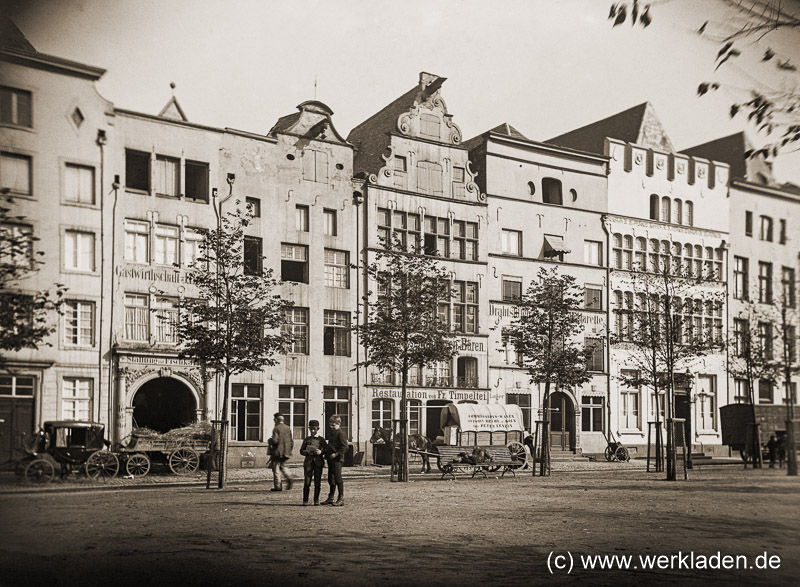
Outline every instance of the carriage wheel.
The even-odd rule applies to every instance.
[[[617,460],[621,462],[626,462],[630,460],[629,454],[627,450],[624,446],[619,446],[615,452],[614,455]]]
[[[615,453],[611,446],[607,446],[605,450],[605,457],[608,462],[611,462],[614,458]]]
[[[119,462],[117,456],[113,453],[106,451],[100,450],[91,454],[87,460],[85,466],[86,473],[89,478],[94,479],[102,478],[103,480],[112,478],[116,476],[119,470]]]
[[[187,475],[196,471],[199,466],[199,454],[190,448],[183,447],[177,449],[171,453],[168,458],[169,466],[173,473],[180,475]]]
[[[150,460],[145,453],[137,453],[128,457],[126,465],[126,470],[128,474],[135,477],[138,476],[146,476],[151,468]]]
[[[55,472],[53,465],[48,460],[39,458],[41,459],[36,459],[27,464],[24,470],[24,477],[26,482],[39,484],[48,483],[53,480]]]
[[[527,462],[527,454],[524,446],[521,442],[513,441],[507,445],[509,452],[513,461],[519,461],[519,465],[514,465],[514,468],[523,467]]]

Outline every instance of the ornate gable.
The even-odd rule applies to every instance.
[[[412,107],[406,112],[402,113],[397,120],[397,130],[402,134],[410,137],[457,145],[462,142],[462,134],[460,129],[452,120],[452,115],[448,114],[446,105],[440,93],[440,89],[446,78],[421,71],[419,83]]]

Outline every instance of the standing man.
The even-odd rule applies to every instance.
[[[281,474],[285,478],[286,484],[286,489],[290,490],[292,486],[292,482],[285,464],[292,452],[293,444],[292,431],[284,422],[284,417],[277,412],[274,416],[275,426],[273,430],[273,434],[268,443],[270,451],[270,465],[273,475],[274,487],[269,491],[282,491]]]
[[[334,415],[329,418],[329,425],[332,431],[332,434],[328,443],[328,469],[329,495],[326,501],[322,502],[322,505],[344,506],[343,490],[342,467],[346,451],[349,445],[348,441],[344,433],[340,428],[341,424],[341,419],[338,415]],[[334,502],[334,494],[338,487],[338,499]]]

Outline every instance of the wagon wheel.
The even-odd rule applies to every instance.
[[[605,457],[608,462],[610,462],[614,460],[615,452],[612,448],[611,446],[607,446],[605,450]]]
[[[519,461],[519,465],[513,465],[514,468],[523,467],[527,462],[527,454],[524,446],[521,442],[513,441],[507,445],[509,452],[513,461]]]
[[[626,462],[630,460],[629,454],[627,450],[624,446],[619,446],[615,452],[614,456],[618,461],[622,462]]]
[[[85,468],[87,476],[92,479],[111,479],[117,475],[119,468],[119,462],[117,457],[114,453],[102,450],[98,450],[90,455],[85,464]]]
[[[41,459],[36,459],[27,464],[24,470],[24,477],[26,482],[39,484],[43,483],[47,483],[53,480],[55,472],[53,465],[48,460],[39,458]]]
[[[126,465],[126,470],[128,474],[135,477],[138,476],[146,476],[150,469],[150,460],[146,454],[142,453],[137,453],[128,457]]]
[[[169,466],[173,473],[180,475],[187,475],[196,471],[199,466],[199,454],[190,448],[183,447],[175,450],[169,455],[168,460]]]

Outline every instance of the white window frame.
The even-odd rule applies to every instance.
[[[91,301],[75,300],[66,300],[64,305],[62,341],[65,346],[90,348],[94,346],[95,342],[95,303]]]
[[[94,232],[81,229],[66,229],[64,232],[64,269],[68,271],[89,272],[95,272],[96,268],[95,255],[95,242],[96,236]]]
[[[502,229],[501,239],[501,248],[502,254],[506,255],[519,257],[522,256],[522,232],[517,230],[507,229]]]
[[[283,310],[283,316],[284,322],[282,326],[282,332],[292,336],[292,341],[286,352],[293,354],[309,354],[309,308],[292,306]]]
[[[32,157],[16,153],[4,151],[0,153],[0,188],[5,189],[9,189],[9,193],[13,195],[24,196],[32,196]]]
[[[285,423],[292,431],[293,439],[301,439],[305,436],[308,417],[308,387],[300,385],[280,385],[278,396],[278,412],[284,416]],[[302,406],[302,410],[297,409]]]
[[[350,269],[349,262],[349,252],[326,248],[324,251],[324,282],[326,287],[349,289],[350,285],[349,278],[349,273]]]
[[[124,339],[128,341],[139,342],[149,342],[151,330],[150,327],[150,304],[149,295],[132,292],[124,294]],[[144,329],[144,336],[138,336],[140,329]],[[129,318],[135,318],[131,321]]]
[[[178,227],[173,225],[159,224],[155,224],[154,262],[159,265],[177,266],[179,262],[180,232]]]
[[[126,262],[132,263],[149,264],[150,260],[150,222],[144,221],[125,219],[125,225],[124,258]]]
[[[697,434],[709,433],[716,434],[717,430],[717,417],[716,413],[717,399],[717,379],[715,375],[698,375],[698,389],[696,397],[696,404],[697,408],[696,419]]]
[[[337,211],[333,209],[327,209],[327,208],[323,210],[323,234],[327,236],[337,236],[338,229],[337,224]]]
[[[584,263],[589,265],[598,266],[603,266],[603,246],[602,242],[598,241],[584,240]]]
[[[263,419],[264,399],[263,386],[259,384],[251,384],[233,383],[231,391],[230,404],[231,423],[230,436],[231,441],[242,441],[259,442],[263,441]],[[240,427],[238,406],[238,402],[246,402],[245,413],[245,421],[242,428],[245,437],[239,440],[238,435]],[[247,419],[252,416],[256,416],[257,423],[253,425]],[[254,410],[250,410],[251,406],[255,406]]]
[[[95,168],[91,166],[72,163],[65,163],[64,176],[65,201],[72,204],[95,205]]]
[[[62,395],[61,416],[63,420],[91,420],[94,382],[92,378],[70,376],[62,378]]]
[[[641,387],[634,387],[621,383],[619,391],[620,393],[620,428],[624,430],[637,431],[641,431],[642,427],[641,408],[642,404]],[[624,377],[635,377],[638,373],[634,370],[623,370],[619,373]],[[633,402],[637,405],[632,406]]]

